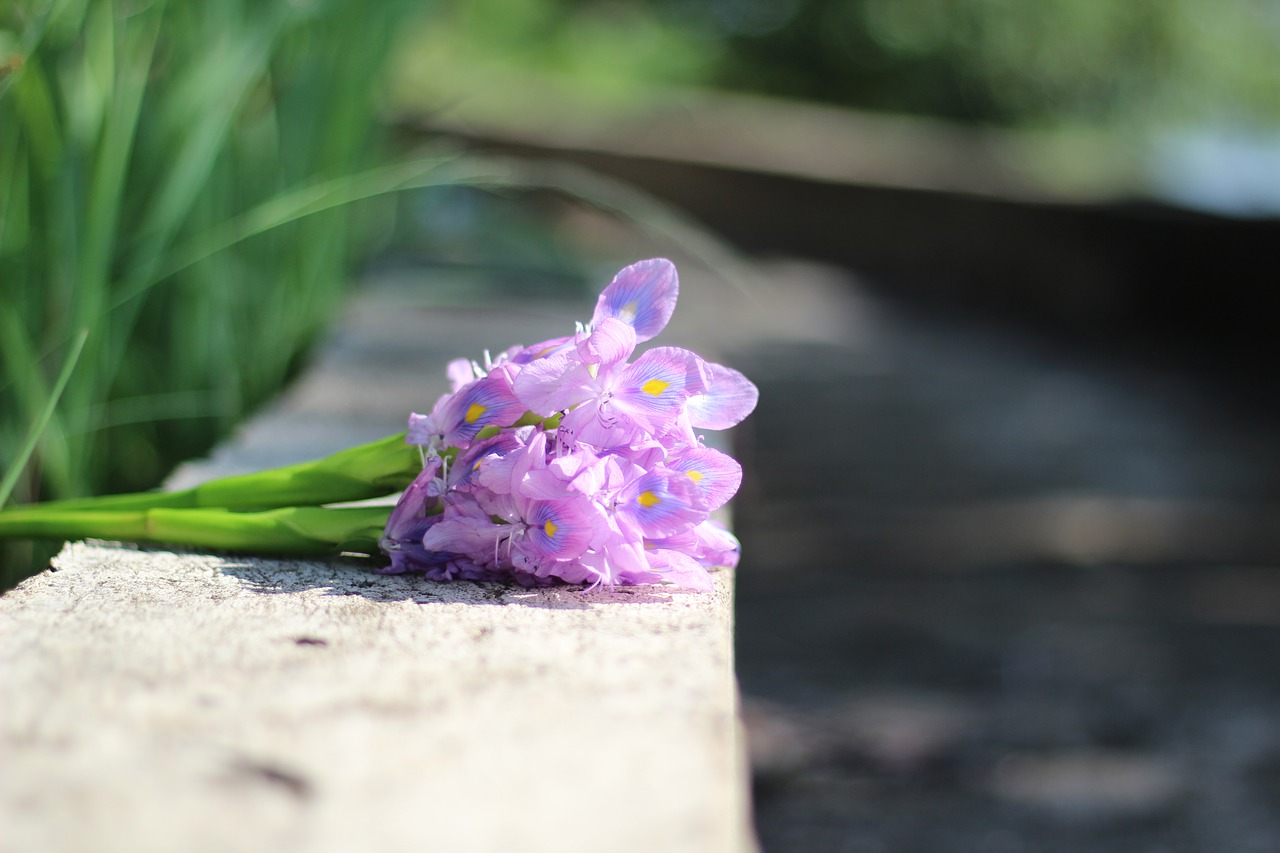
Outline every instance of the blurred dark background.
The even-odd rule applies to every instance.
[[[150,487],[179,461],[203,453],[300,370],[353,280],[406,273],[428,288],[468,283],[463,299],[541,298],[595,292],[598,275],[641,256],[672,254],[688,282],[726,274],[776,307],[777,327],[743,331],[722,354],[761,385],[761,408],[733,438],[748,475],[735,509],[745,552],[739,576],[738,663],[752,752],[758,832],[766,851],[1273,851],[1280,829],[1280,488],[1274,337],[1280,198],[1280,4],[1258,0],[1043,0],[478,0],[448,3],[42,3],[17,1],[0,8],[0,458],[15,502]],[[51,544],[6,546],[6,585],[43,565]]]

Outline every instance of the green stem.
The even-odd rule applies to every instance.
[[[405,443],[406,436],[402,433],[339,452],[325,458],[265,471],[216,479],[185,490],[172,492],[146,492],[49,502],[37,505],[17,507],[0,513],[0,518],[19,516],[35,520],[44,515],[70,511],[133,511],[152,508],[220,508],[237,511],[246,511],[295,506],[310,506],[362,500],[388,495],[405,488],[422,468],[418,449]]]
[[[287,507],[258,512],[232,512],[221,509],[179,509],[160,507],[134,511],[57,510],[38,513],[0,513],[0,538],[15,537],[75,540],[90,538],[153,544],[166,544],[275,555],[330,556],[345,552],[376,553],[378,540],[386,526],[390,506],[333,508],[315,507]]]

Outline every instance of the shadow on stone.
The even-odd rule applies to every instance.
[[[379,575],[371,571],[371,561],[355,557],[321,561],[272,560],[239,556],[225,556],[217,568],[221,574],[238,578],[248,589],[266,594],[287,594],[323,589],[327,595],[360,597],[377,602],[411,601],[422,604],[514,605],[552,609],[588,609],[593,605],[616,603],[637,604],[667,604],[677,596],[699,594],[675,587],[653,586],[587,590],[564,585],[531,590],[514,584],[467,581],[440,582],[428,580],[418,575]]]

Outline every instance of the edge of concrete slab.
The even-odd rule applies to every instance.
[[[732,572],[719,571],[711,595],[654,587],[584,593],[572,588],[529,590],[493,584],[431,583],[416,577],[377,576],[347,561],[280,561],[138,549],[106,543],[69,544],[49,570],[0,598],[3,633],[3,804],[7,850],[522,850],[754,850],[732,661]]]

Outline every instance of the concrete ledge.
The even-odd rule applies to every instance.
[[[752,848],[732,664],[730,572],[720,573],[712,596],[646,589],[585,595],[566,589],[527,591],[495,585],[433,584],[414,577],[381,577],[344,562],[282,562],[149,551],[84,543],[68,546],[49,571],[0,598],[4,770],[0,787],[6,850],[164,851],[301,850],[739,851]]]

